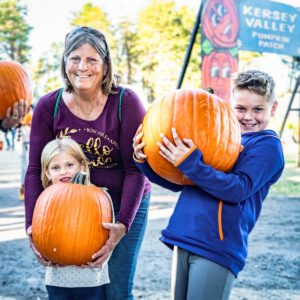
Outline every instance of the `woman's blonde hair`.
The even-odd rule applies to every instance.
[[[46,188],[52,184],[52,182],[47,176],[45,171],[46,171],[52,158],[61,152],[65,152],[71,155],[81,163],[84,167],[84,172],[86,176],[84,183],[86,185],[91,185],[90,180],[90,173],[87,160],[85,155],[81,147],[77,142],[70,138],[64,138],[62,139],[56,139],[51,141],[47,143],[42,152],[41,157],[41,169],[42,167],[41,177],[42,183],[44,188]]]

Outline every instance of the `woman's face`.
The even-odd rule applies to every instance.
[[[106,73],[107,69],[106,65],[98,53],[95,48],[88,44],[84,44],[72,52],[70,54],[67,59],[66,66],[66,73],[75,91],[94,91],[99,90],[99,86],[101,89],[101,84]]]

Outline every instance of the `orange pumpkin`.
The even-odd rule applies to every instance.
[[[31,126],[29,125],[31,125],[32,117],[32,113],[30,112],[26,114],[22,122],[20,123],[23,125]]]
[[[50,186],[42,192],[37,201],[34,211],[32,223],[32,234],[34,243],[39,252],[50,261],[64,265],[77,265],[86,263],[92,261],[91,256],[99,250],[105,243],[108,238],[108,231],[102,227],[102,222],[112,222],[112,209],[111,202],[106,192],[98,187],[79,184],[67,183],[59,183]]]
[[[181,139],[185,138],[192,139],[197,148],[202,152],[204,159],[204,163],[210,165],[216,169],[222,171],[227,172],[231,169],[238,158],[241,146],[241,134],[239,124],[233,112],[227,103],[218,97],[203,90],[195,89],[180,89],[163,96],[160,100],[153,103],[148,110],[143,121],[142,127],[144,134],[143,140],[145,143],[144,152],[147,156],[147,160],[152,169],[159,175],[169,181],[177,184],[190,185],[194,184],[185,175],[159,154],[158,140],[163,143],[159,133],[164,133],[169,140],[173,142],[171,128],[176,128],[178,134]]]
[[[21,64],[13,61],[0,61],[0,120],[4,118],[9,107],[13,108],[13,104],[21,100],[22,99],[26,101],[29,106],[32,100],[32,89],[31,82],[27,73]]]

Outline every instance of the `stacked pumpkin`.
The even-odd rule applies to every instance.
[[[159,133],[163,133],[172,143],[173,141],[171,127],[176,128],[178,135],[181,139],[185,138],[192,139],[197,148],[202,152],[204,159],[204,163],[210,165],[216,169],[227,173],[234,165],[239,155],[241,147],[241,134],[239,124],[233,112],[227,103],[218,97],[203,90],[197,89],[179,89],[164,96],[158,101],[154,102],[148,110],[143,121],[143,128],[144,135],[143,140],[145,143],[144,152],[147,156],[147,160],[152,169],[159,175],[165,179],[171,182],[184,185],[195,185],[182,172],[162,157],[159,153],[158,141],[163,143]]]
[[[113,219],[112,207],[110,198],[104,190],[98,187],[72,183],[60,183],[49,186],[42,192],[37,201],[34,211],[32,225],[32,235],[34,243],[39,252],[46,258],[52,262],[64,265],[80,265],[92,261],[91,256],[99,250],[105,243],[108,238],[108,231],[102,227],[102,222],[107,222],[111,223]]]
[[[0,121],[4,118],[9,107],[13,108],[14,103],[18,102],[22,99],[29,105],[32,100],[32,88],[30,79],[26,71],[22,65],[16,62],[12,61],[0,61]]]

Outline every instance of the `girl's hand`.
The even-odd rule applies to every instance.
[[[141,142],[143,136],[142,125],[142,123],[138,128],[136,133],[133,139],[133,146],[135,158],[139,160],[144,161],[147,159],[147,156],[144,154],[143,149],[145,146],[145,142]]]
[[[175,164],[183,158],[194,146],[193,140],[184,138],[183,139],[182,141],[177,134],[176,129],[172,127],[172,132],[173,138],[175,145],[170,142],[166,136],[162,133],[161,134],[162,140],[163,138],[164,145],[159,142],[157,143],[160,149],[159,154],[165,158],[167,160],[174,165]]]
[[[7,110],[5,118],[3,119],[1,124],[3,128],[11,128],[16,126],[17,125],[22,121],[29,110],[29,107],[27,110],[27,106],[25,101],[21,99],[19,102],[14,103],[13,110],[13,111],[11,114],[12,109],[9,107]]]
[[[31,249],[32,247],[33,252],[37,258],[38,262],[45,266],[57,267],[61,267],[63,266],[55,263],[54,263],[42,256],[35,246],[32,237],[32,226],[30,226],[29,228],[28,226],[27,232],[26,232],[28,236],[30,244]]]
[[[90,267],[100,267],[110,256],[113,250],[127,231],[127,229],[125,225],[121,223],[102,223],[103,228],[108,229],[109,231],[109,237],[108,239],[102,248],[92,256],[93,261],[86,264]]]

